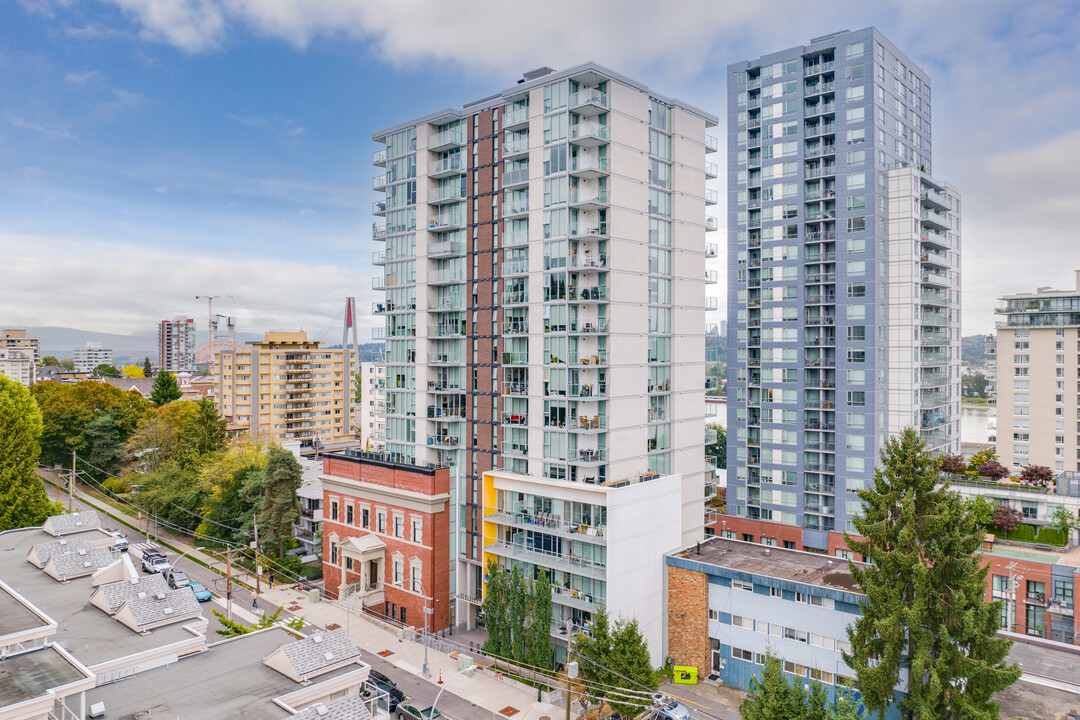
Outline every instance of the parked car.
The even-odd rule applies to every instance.
[[[371,669],[369,673],[368,684],[388,694],[389,698],[389,706],[388,710],[392,713],[397,709],[398,705],[405,700],[405,695],[396,685],[393,681],[381,673]]]
[[[654,716],[657,720],[690,720],[691,716],[688,709],[678,702],[661,693],[655,693],[653,696],[656,712]]]
[[[118,531],[109,531],[108,534],[113,537],[114,542],[110,548],[111,550],[126,551],[129,549],[129,542],[124,534]]]
[[[401,704],[397,706],[396,715],[397,720],[436,720],[444,717],[439,710],[429,707],[420,708],[416,706],[408,704]]]
[[[165,572],[166,580],[170,587],[176,589],[186,587],[190,582],[190,578],[183,572],[175,568],[171,568]]]
[[[200,602],[206,602],[212,600],[212,595],[210,591],[198,581],[189,580],[187,587],[193,590],[196,599]]]
[[[155,573],[159,572],[164,573],[171,569],[171,565],[163,554],[159,552],[148,553],[144,551],[142,558],[142,570],[146,573]]]

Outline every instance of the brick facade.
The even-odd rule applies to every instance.
[[[667,565],[667,655],[671,657],[674,665],[698,667],[699,678],[711,673],[709,654],[710,644],[708,633],[708,579],[705,574],[674,566]]]
[[[428,627],[436,631],[451,626],[450,548],[449,468],[430,469],[367,459],[343,454],[325,456],[323,468],[323,568],[326,593],[335,599],[343,587],[359,582],[366,575],[371,586],[377,580],[381,586],[377,591],[358,591],[365,608],[416,627],[424,627],[424,605],[434,608]],[[362,562],[340,546],[349,538],[376,539],[386,546],[378,557],[365,555]],[[420,583],[429,596],[412,588],[413,568],[418,568]],[[401,570],[396,582],[395,569]]]

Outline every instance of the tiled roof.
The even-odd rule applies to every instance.
[[[56,574],[61,577],[67,577],[88,574],[111,564],[117,560],[113,553],[107,549],[80,549],[64,553],[54,554],[50,557]]]
[[[60,535],[70,532],[87,530],[104,526],[98,513],[94,511],[82,511],[52,516],[47,519],[48,526],[52,529],[54,533]]]
[[[191,589],[186,587],[177,589],[161,591],[156,593],[147,593],[143,599],[137,596],[129,597],[125,603],[136,623],[141,627],[166,621],[171,618],[184,618],[199,614],[201,609]]]
[[[61,540],[47,543],[35,544],[32,548],[32,553],[41,567],[47,562],[49,558],[56,554],[75,551],[82,549],[89,550],[90,544],[88,540],[81,538],[74,538],[66,540]]]
[[[363,697],[351,695],[337,699],[328,704],[318,702],[293,716],[293,720],[373,720]]]
[[[144,593],[148,596],[153,596],[159,593],[168,591],[169,587],[162,573],[155,573],[150,575],[101,585],[99,589],[102,594],[110,612],[116,612],[129,598],[137,597],[139,593]]]
[[[338,665],[352,658],[359,658],[360,651],[347,635],[344,628],[313,635],[302,640],[284,645],[280,648],[298,677],[307,677],[317,675],[322,671]]]

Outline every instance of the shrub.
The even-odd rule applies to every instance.
[[[978,472],[982,475],[990,477],[996,480],[1009,476],[1009,470],[1000,463],[994,460],[991,460],[984,463],[977,468]]]
[[[127,480],[117,477],[108,477],[102,484],[105,490],[113,494],[124,494],[130,492],[130,484]]]
[[[1032,543],[1036,542],[1036,534],[1034,528],[1029,525],[1021,525],[1007,534],[1007,539],[1023,542],[1027,542]]]
[[[1036,538],[1036,542],[1061,547],[1067,545],[1067,537],[1057,529],[1048,527],[1041,527]]]

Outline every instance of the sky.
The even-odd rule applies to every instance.
[[[218,295],[214,311],[233,316],[241,332],[306,329],[314,339],[339,339],[345,296],[357,297],[363,337],[374,324],[371,253],[383,249],[371,239],[373,132],[436,110],[468,103],[513,85],[525,70],[546,65],[559,70],[591,59],[719,116],[725,106],[726,64],[796,45],[835,31],[875,25],[932,76],[934,175],[955,185],[963,196],[963,334],[992,331],[998,296],[1044,286],[1072,289],[1080,255],[1080,6],[1075,0],[1010,2],[999,0],[828,2],[682,0],[515,3],[499,1],[359,0],[6,0],[0,4],[0,327],[64,326],[100,332],[147,333],[163,318],[185,313],[203,325],[207,306],[195,296]],[[724,308],[727,289],[710,285]],[[725,226],[723,203],[710,209]],[[724,279],[725,258],[710,262]],[[710,133],[725,137],[724,118]],[[711,182],[724,199],[724,178]]]

